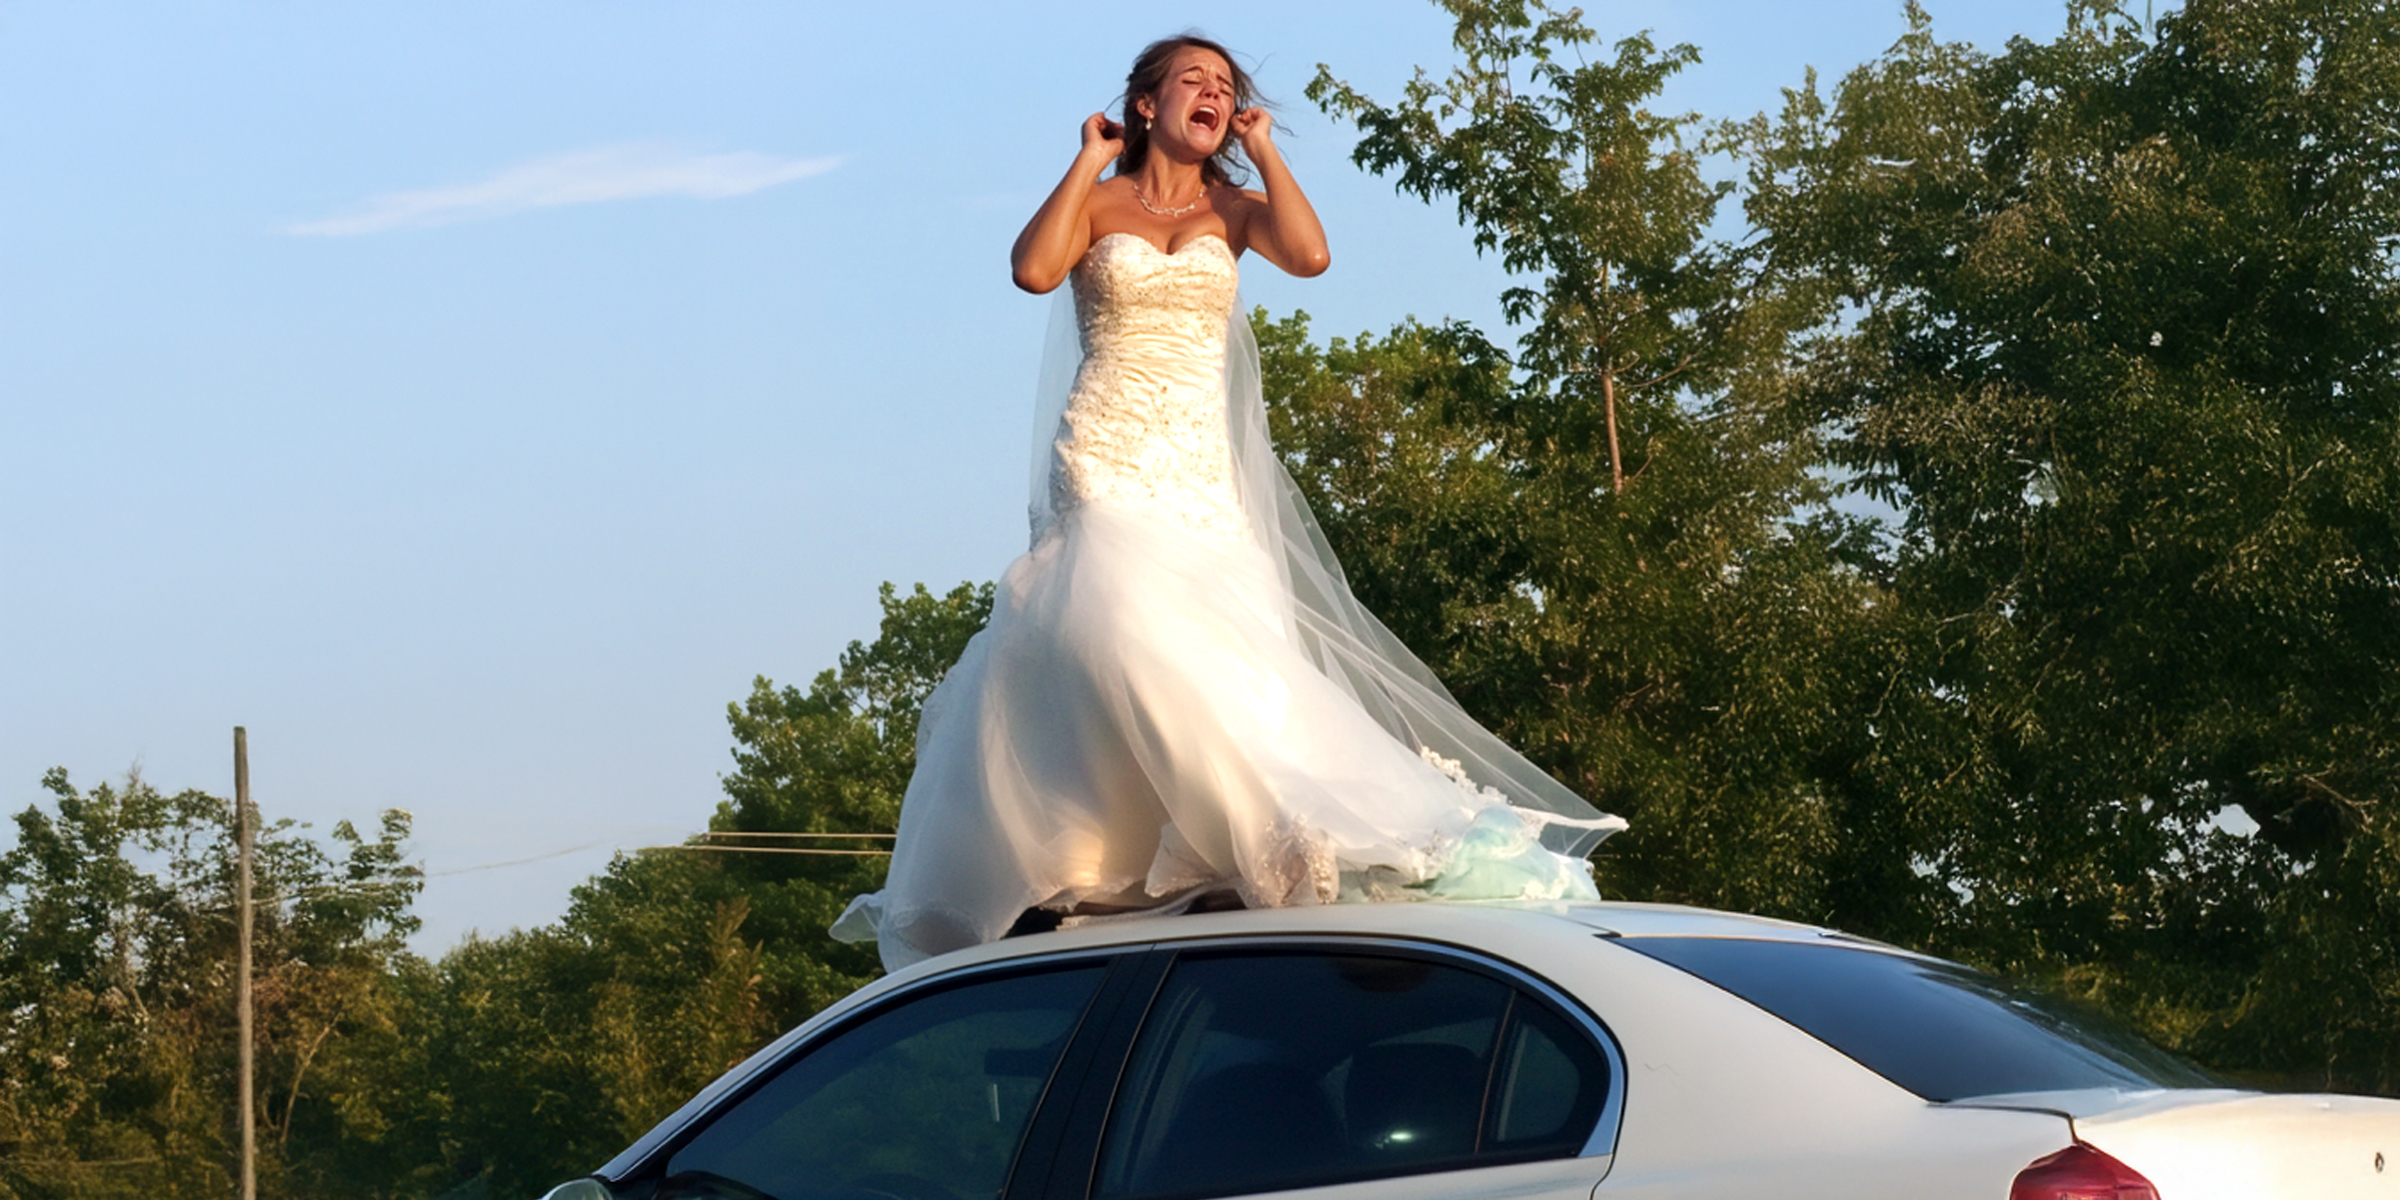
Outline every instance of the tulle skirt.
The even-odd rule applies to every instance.
[[[1151,908],[1221,888],[1252,906],[1427,898],[1597,898],[1585,863],[1541,846],[1541,826],[1563,818],[1519,808],[1469,780],[1456,764],[1393,736],[1296,646],[1291,596],[1267,554],[1246,540],[1193,531],[1156,517],[1089,503],[1062,514],[1000,580],[991,619],[927,702],[886,889],[856,901],[834,929],[844,939],[876,938],[887,968],[1002,936],[1027,909]]]

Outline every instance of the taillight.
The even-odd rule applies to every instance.
[[[2010,1200],[2159,1200],[2154,1186],[2138,1172],[2097,1149],[2080,1142],[2036,1161],[2019,1173],[2012,1185]]]

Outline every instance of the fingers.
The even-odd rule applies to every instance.
[[[1123,125],[1108,118],[1105,113],[1095,112],[1085,119],[1081,127],[1082,138],[1086,144],[1118,142],[1124,137]]]

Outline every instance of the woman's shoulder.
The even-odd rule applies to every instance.
[[[1137,210],[1135,182],[1127,177],[1113,175],[1094,184],[1085,205],[1086,222],[1097,216],[1100,220],[1092,224],[1108,224],[1110,216],[1119,212]]]
[[[1230,183],[1221,183],[1212,188],[1212,203],[1222,210],[1229,206],[1247,211],[1265,207],[1268,198],[1265,192]]]
[[[1130,177],[1112,175],[1095,183],[1090,194],[1090,200],[1106,206],[1131,205],[1135,203],[1136,184]]]
[[[1222,183],[1212,189],[1211,206],[1224,223],[1229,244],[1239,252],[1248,247],[1250,218],[1266,211],[1267,197],[1263,192],[1249,189],[1230,183]]]

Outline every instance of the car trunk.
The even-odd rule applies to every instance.
[[[2160,1200],[2400,1200],[2400,1100],[2332,1095],[2273,1095],[2228,1091],[2123,1092],[2095,1089],[1973,1098],[1953,1102],[1954,1107],[2025,1109],[2063,1113],[2071,1119],[2077,1138],[2138,1171],[2156,1186]]]

